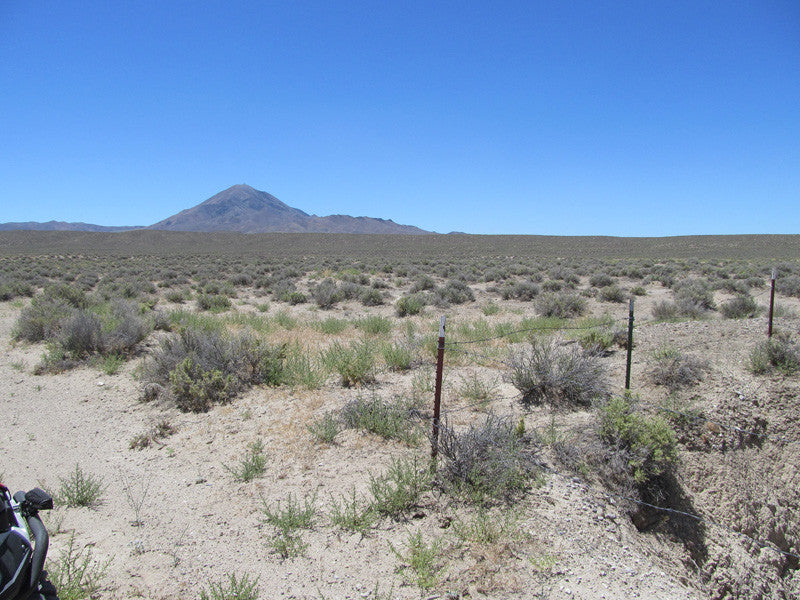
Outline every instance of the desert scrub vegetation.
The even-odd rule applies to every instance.
[[[421,294],[412,294],[411,295],[401,296],[397,301],[395,306],[397,315],[400,317],[410,316],[420,314],[424,308],[426,303]]]
[[[658,416],[648,417],[635,410],[633,400],[628,397],[613,397],[600,408],[599,414],[601,438],[614,449],[622,453],[631,477],[637,486],[645,486],[653,480],[673,470],[677,460],[676,435],[665,419]]]
[[[594,399],[607,397],[609,388],[606,372],[596,353],[584,350],[579,345],[567,343],[555,337],[542,339],[534,338],[528,345],[511,353],[510,360],[511,370],[510,381],[522,395],[521,402],[526,406],[545,402],[555,407],[565,408],[583,406],[589,406]]]
[[[800,345],[788,334],[779,332],[768,339],[757,344],[751,351],[749,357],[749,370],[757,375],[766,374],[776,370],[784,374],[792,374],[800,370]]]
[[[508,502],[519,496],[528,488],[538,472],[535,459],[536,447],[532,439],[525,435],[524,429],[514,424],[509,418],[497,416],[490,413],[482,423],[472,426],[460,433],[446,422],[441,423],[439,435],[439,448],[442,461],[439,469],[442,485],[454,497],[474,503],[483,504],[498,500]]]
[[[670,345],[662,345],[653,352],[652,361],[647,370],[647,375],[653,384],[665,387],[672,391],[695,385],[702,380],[707,364],[704,360],[682,352]]]
[[[144,432],[133,437],[129,443],[129,449],[135,449],[140,450],[149,447],[154,443],[160,443],[161,440],[175,433],[177,429],[168,419],[162,418],[157,421]]]
[[[81,468],[79,464],[76,464],[74,470],[66,477],[60,479],[60,486],[57,493],[58,501],[68,507],[91,507],[99,503],[106,487],[101,477],[88,474]]]
[[[386,439],[398,440],[408,445],[417,445],[421,438],[421,433],[419,419],[419,406],[415,401],[396,398],[394,402],[387,402],[380,398],[377,394],[373,393],[368,397],[361,395],[354,399],[347,402],[341,410],[339,416],[340,421],[345,427],[361,429],[375,434]]]
[[[339,374],[341,383],[345,388],[374,382],[376,378],[376,357],[377,345],[366,338],[365,340],[355,341],[346,346],[337,340],[324,351],[322,360],[331,371]]]
[[[62,371],[94,356],[115,356],[121,358],[129,356],[141,341],[145,339],[153,327],[152,321],[142,316],[140,308],[133,303],[119,298],[101,302],[91,300],[81,291],[63,285],[51,286],[32,300],[30,305],[21,311],[12,334],[15,339],[32,342],[47,341],[48,351],[36,372]]]
[[[751,318],[757,315],[759,310],[755,300],[748,294],[742,294],[724,303],[720,307],[720,311],[724,317],[731,319]]]
[[[442,556],[444,550],[442,540],[436,538],[430,542],[425,541],[421,532],[408,532],[404,552],[390,544],[390,548],[395,556],[400,560],[402,565],[401,570],[410,572],[413,583],[422,590],[428,590],[436,586],[444,575],[446,568],[442,563]]]
[[[324,443],[333,444],[341,428],[340,420],[334,412],[328,411],[321,416],[313,420],[307,425],[307,429],[312,436],[317,440]]]
[[[305,496],[302,503],[290,493],[284,502],[279,501],[272,505],[262,499],[262,511],[265,522],[273,526],[275,531],[271,541],[272,548],[280,557],[285,558],[302,555],[308,546],[301,536],[302,529],[312,529],[316,518],[316,495]]]
[[[536,309],[542,317],[555,317],[564,319],[576,317],[583,315],[586,311],[587,305],[585,300],[576,294],[566,292],[562,293],[544,293],[537,297],[534,302]]]
[[[227,578],[222,582],[211,582],[207,588],[203,588],[200,592],[200,600],[257,600],[259,597],[258,577],[252,578],[246,574],[240,577],[235,573],[230,573]]]
[[[265,473],[266,469],[267,459],[262,441],[258,440],[248,445],[246,455],[233,466],[227,465],[223,465],[226,470],[231,473],[236,481],[245,483],[259,477]]]
[[[56,589],[61,600],[86,600],[97,597],[102,588],[111,559],[104,561],[96,559],[90,546],[79,548],[76,542],[74,534],[72,534],[67,545],[55,560],[47,559],[47,571],[50,579]]]
[[[716,307],[713,295],[713,290],[707,280],[700,278],[687,278],[674,284],[673,289],[676,305],[680,314],[686,316],[696,318],[702,316],[708,311],[714,310]]]
[[[416,457],[408,458],[393,459],[389,469],[381,476],[370,475],[369,489],[371,497],[369,506],[377,515],[396,519],[400,518],[412,509],[418,506],[422,498],[423,493],[431,488],[432,478],[429,468]]]
[[[143,365],[143,379],[146,385],[153,386],[173,399],[179,409],[184,411],[201,412],[209,410],[213,404],[229,402],[237,393],[250,386],[259,384],[279,385],[283,382],[285,359],[285,346],[273,345],[246,332],[235,334],[215,329],[203,330],[186,327],[177,334],[162,339],[159,346]]]

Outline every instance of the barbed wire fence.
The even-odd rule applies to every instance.
[[[503,332],[493,336],[465,340],[445,341],[446,318],[441,316],[437,355],[431,457],[435,461],[438,451],[438,440],[442,417],[441,399],[444,358],[447,351],[471,358],[479,365],[500,365],[513,369],[512,363],[499,357],[471,350],[472,346],[525,335],[531,337],[545,332],[566,331],[587,331],[602,328],[608,329],[623,322],[627,323],[625,391],[630,391],[634,323],[634,298],[630,299],[629,319],[608,319],[586,325],[566,326],[561,325],[530,327]],[[759,548],[767,549],[796,560],[800,558],[800,554],[782,549],[769,540],[761,540],[709,517],[665,506],[661,506],[612,492],[606,489],[597,490],[574,474],[565,474],[541,462],[540,467],[551,474],[579,482],[605,497],[624,501],[652,510],[689,519],[707,526],[724,530],[750,542]],[[785,444],[799,443],[797,439],[767,431],[757,431],[709,418],[700,414],[686,412],[667,406],[654,406],[654,410],[673,415],[689,421],[707,423],[743,436]],[[767,338],[772,337],[773,328],[775,276],[773,271],[770,290],[759,295],[770,294]],[[489,402],[482,400],[443,410],[445,415],[486,407]],[[492,398],[493,402],[504,401],[515,402],[524,398],[522,392],[509,396]],[[752,394],[758,393],[763,385],[763,381]],[[573,340],[565,343],[577,342]]]

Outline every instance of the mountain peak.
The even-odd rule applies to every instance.
[[[388,220],[340,215],[325,217],[312,216],[296,208],[290,207],[271,194],[253,188],[246,184],[236,184],[218,193],[194,207],[180,212],[149,227],[155,229],[182,231],[235,231],[246,233],[285,232],[365,233],[398,234],[423,234],[428,232],[412,226],[400,225]]]

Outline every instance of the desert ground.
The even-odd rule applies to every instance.
[[[800,330],[800,263],[761,249],[743,254],[725,247],[661,258],[626,254],[624,243],[603,257],[562,250],[546,256],[481,256],[481,248],[430,257],[327,256],[323,247],[305,256],[199,256],[188,250],[149,256],[38,247],[0,255],[0,374],[5,421],[0,479],[14,491],[39,486],[56,496],[56,508],[44,516],[51,535],[48,576],[63,587],[62,598],[146,598],[447,599],[800,598],[800,423],[800,381],[791,361]],[[588,397],[572,395],[554,382],[527,394],[518,376],[531,348],[551,348],[592,364],[592,378],[604,383]],[[189,330],[201,346],[237,340],[269,357],[279,374],[252,365],[246,380],[166,360]],[[447,318],[441,432],[454,444],[429,460],[439,317]],[[626,398],[634,429],[656,422],[663,439],[614,437],[602,424],[612,398]],[[790,362],[756,362],[766,341],[771,269],[779,270],[774,339]],[[495,480],[497,455],[483,469],[480,451],[493,422],[512,458]],[[629,302],[635,306],[630,395],[624,393]],[[69,328],[95,319],[102,341],[78,345]],[[143,328],[133,343],[110,346],[124,317]],[[30,331],[35,315],[64,310],[39,341]],[[456,472],[472,451],[478,466],[460,480]],[[158,380],[156,362],[173,370]],[[85,503],[74,495],[95,486]]]

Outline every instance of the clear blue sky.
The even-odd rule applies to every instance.
[[[441,232],[638,236],[735,233],[800,233],[800,3],[796,0],[706,1],[398,2],[286,2],[72,1],[1,0],[0,5],[0,222],[61,220],[113,225],[150,224],[198,203],[235,183],[247,183],[309,213],[381,217]]]

